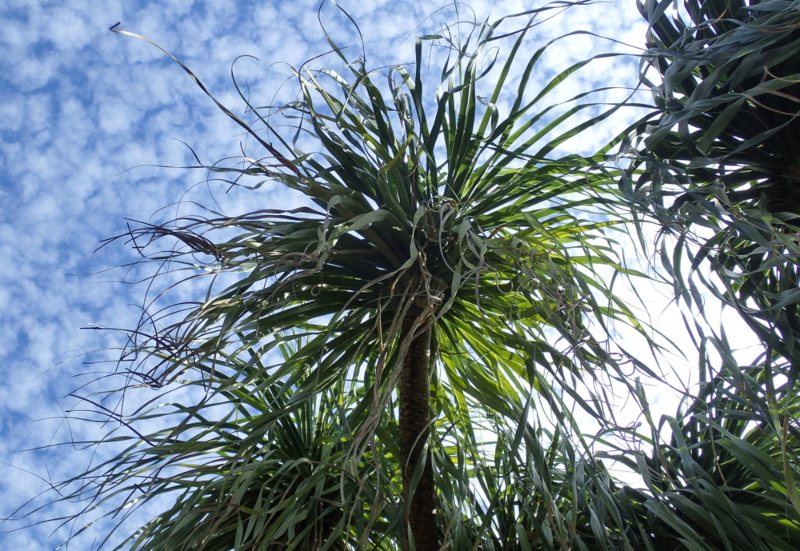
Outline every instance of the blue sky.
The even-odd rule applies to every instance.
[[[0,8],[0,282],[0,458],[5,475],[0,478],[0,518],[47,487],[46,479],[57,481],[75,474],[93,457],[66,444],[26,453],[22,450],[94,437],[101,428],[91,423],[64,422],[64,412],[76,406],[69,392],[114,366],[97,361],[114,358],[115,349],[125,342],[121,333],[80,329],[88,326],[135,327],[144,287],[121,283],[136,273],[119,267],[136,259],[130,248],[117,243],[94,252],[104,239],[125,232],[126,219],[156,221],[191,212],[191,201],[218,203],[226,212],[260,208],[265,204],[290,207],[291,196],[273,188],[225,193],[225,186],[207,182],[205,172],[160,168],[156,165],[180,166],[194,163],[185,141],[208,163],[240,152],[241,133],[183,73],[160,52],[146,43],[110,33],[108,28],[120,20],[124,29],[143,34],[173,52],[191,67],[221,101],[239,113],[244,109],[230,81],[231,62],[242,53],[259,57],[239,62],[236,73],[249,84],[252,96],[265,103],[293,100],[289,69],[328,49],[317,19],[318,0],[108,2],[5,0]],[[344,0],[340,3],[359,24],[370,63],[375,66],[412,61],[415,36],[458,17],[451,3]],[[547,28],[552,35],[578,29],[590,30],[632,44],[643,44],[644,30],[632,0],[577,9],[552,21]],[[0,531],[21,528],[0,536],[0,549],[53,549],[70,531],[69,523],[48,540],[54,525],[23,528],[25,521],[0,524]],[[548,62],[554,71],[609,45],[585,35],[563,45]],[[357,54],[359,47],[352,25],[328,2],[321,16],[331,36]],[[485,2],[470,2],[478,19],[502,15],[541,5],[531,0]],[[590,72],[603,84],[632,85],[636,64],[607,63]],[[109,525],[92,526],[70,544],[73,549],[92,549]],[[35,518],[75,511],[60,505]],[[598,142],[615,129],[596,129]],[[585,79],[574,84],[579,88],[593,85]]]

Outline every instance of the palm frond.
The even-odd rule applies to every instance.
[[[644,490],[626,489],[633,517],[639,517],[642,526],[667,548],[708,549],[795,549],[800,541],[800,511],[797,499],[798,485],[797,428],[798,400],[791,384],[776,385],[764,378],[772,376],[761,366],[740,366],[726,362],[717,376],[702,386],[696,398],[686,411],[672,417],[665,416],[657,425],[650,425],[656,442],[663,434],[669,440],[655,448],[651,454],[625,452],[614,459],[625,462],[641,474],[645,483]]]
[[[628,192],[660,220],[665,232],[676,235],[674,253],[664,257],[673,272],[681,276],[686,258],[693,272],[708,265],[722,284],[707,280],[709,289],[738,310],[768,348],[800,366],[800,323],[797,316],[796,240],[800,194],[800,64],[797,53],[800,42],[800,16],[794,2],[729,0],[713,1],[688,0],[681,5],[670,0],[647,0],[638,4],[649,25],[648,50],[644,58],[643,75],[655,95],[656,111],[639,127],[641,142]],[[680,284],[685,291],[690,284],[684,280]]]

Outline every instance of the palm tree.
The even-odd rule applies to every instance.
[[[800,472],[797,453],[800,434],[797,424],[799,401],[794,384],[783,378],[776,378],[760,364],[742,365],[729,353],[730,345],[716,343],[723,360],[717,370],[709,369],[696,395],[684,410],[656,421],[647,416],[645,427],[651,433],[641,435],[641,441],[650,440],[656,444],[649,449],[633,451],[624,448],[608,455],[640,474],[645,485],[641,488],[624,487],[619,493],[622,508],[635,526],[648,535],[639,542],[640,548],[669,549],[737,549],[792,550],[800,546],[800,501],[797,482]]]
[[[688,0],[680,7],[670,0],[641,0],[638,7],[649,23],[648,44],[643,73],[650,80],[658,109],[639,127],[643,140],[636,165],[642,169],[629,185],[628,192],[659,218],[666,233],[676,235],[673,253],[664,256],[680,280],[686,257],[693,271],[707,260],[716,278],[707,282],[707,287],[742,313],[744,318],[771,352],[789,361],[795,371],[800,363],[800,320],[797,309],[797,218],[800,213],[800,57],[800,15],[794,2],[734,0],[707,1]],[[683,296],[692,302],[691,283],[683,283]]]
[[[654,218],[660,224],[662,259],[674,278],[677,295],[702,310],[707,289],[737,310],[764,344],[756,358],[744,359],[729,342],[724,327],[716,335],[703,335],[698,323],[703,348],[714,349],[714,354],[701,354],[702,386],[688,408],[658,423],[648,420],[653,443],[666,433],[666,442],[647,454],[615,456],[640,472],[647,484],[646,493],[632,492],[632,516],[640,515],[641,523],[669,548],[795,549],[798,541],[797,400],[798,350],[800,321],[797,316],[797,217],[800,212],[797,196],[800,127],[798,123],[800,19],[795,2],[695,1],[645,0],[638,5],[649,24],[648,49],[643,58],[643,78],[654,94],[656,109],[639,125],[634,162],[622,186],[640,209],[642,228]]]
[[[591,157],[560,153],[561,145],[611,116],[620,106],[604,107],[585,92],[566,103],[547,103],[555,90],[590,61],[573,64],[538,88],[531,79],[549,43],[521,59],[544,8],[475,27],[467,36],[435,35],[418,41],[414,69],[368,70],[365,59],[351,60],[334,44],[339,71],[304,66],[296,71],[301,100],[275,111],[257,108],[241,95],[255,119],[249,123],[217,102],[265,151],[267,157],[245,156],[245,166],[204,167],[236,182],[273,180],[298,193],[306,203],[293,209],[266,208],[238,216],[206,215],[132,228],[127,235],[147,258],[186,270],[190,281],[207,273],[225,287],[211,286],[204,300],[168,306],[149,315],[133,333],[124,357],[126,397],[142,392],[136,385],[160,390],[131,413],[112,414],[131,430],[128,448],[72,481],[80,487],[65,499],[91,494],[91,504],[117,499],[120,515],[168,495],[175,503],[125,540],[136,549],[381,549],[618,547],[632,544],[631,523],[615,496],[620,487],[590,452],[591,443],[583,437],[588,420],[601,424],[607,415],[607,380],[628,381],[632,370],[654,374],[610,337],[624,324],[654,348],[647,329],[614,291],[616,276],[635,276],[617,253],[626,220],[615,172],[606,166],[607,145]],[[445,51],[433,96],[424,58]],[[283,115],[297,131],[285,138],[275,120]],[[156,420],[165,427],[148,433],[138,428]],[[508,108],[498,102],[508,89],[514,90]],[[88,398],[98,411],[108,411],[105,401]],[[206,89],[190,69],[173,57],[207,94]]]

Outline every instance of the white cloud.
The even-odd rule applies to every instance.
[[[22,94],[12,94],[7,103],[0,104],[0,131],[5,131],[11,133],[17,133],[22,129],[22,125],[25,119],[25,114],[19,107],[24,101]]]
[[[50,51],[42,54],[38,57],[34,57],[21,61],[11,68],[12,72],[11,77],[13,81],[21,90],[29,92],[39,89],[51,83],[56,76],[59,70],[58,55],[54,52]]]
[[[90,29],[85,18],[74,10],[66,7],[49,8],[41,21],[45,26],[44,34],[59,50],[66,51],[79,50],[89,44],[94,35],[98,34],[96,29]]]
[[[100,128],[105,132],[112,134],[126,133],[130,130],[133,123],[133,111],[128,103],[116,98],[105,98],[99,105],[98,119]]]
[[[51,126],[54,102],[53,103],[51,94],[45,93],[38,93],[34,94],[24,94],[25,99],[24,104],[20,106],[25,118],[24,128],[21,129],[25,134],[32,135],[47,129]]]

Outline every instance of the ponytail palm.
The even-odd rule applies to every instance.
[[[765,373],[761,366],[741,366],[727,363],[712,380],[701,384],[698,394],[686,410],[674,417],[663,417],[657,426],[650,426],[655,435],[665,433],[669,439],[648,454],[626,452],[620,458],[643,475],[647,491],[627,491],[634,516],[640,515],[641,523],[660,545],[656,549],[738,549],[793,550],[800,544],[800,501],[798,497],[798,441],[797,418],[800,401],[792,384],[764,380]]]
[[[797,310],[797,235],[800,209],[800,15],[796,2],[731,0],[701,1],[645,0],[638,5],[649,24],[647,64],[657,105],[655,117],[643,125],[644,139],[641,149],[643,171],[637,176],[636,193],[662,221],[664,229],[678,234],[677,245],[670,261],[679,275],[683,257],[690,256],[693,270],[706,259],[723,286],[719,292],[715,282],[710,287],[739,310],[764,343],[795,366],[800,365],[800,321]]]
[[[502,29],[517,17],[477,27],[457,45],[443,34],[418,41],[414,69],[368,70],[363,59],[351,61],[334,45],[343,70],[297,70],[301,100],[273,114],[249,104],[256,121],[250,124],[218,104],[266,150],[267,158],[245,157],[246,167],[210,167],[220,173],[276,182],[300,194],[303,205],[286,209],[266,207],[243,215],[199,217],[132,229],[130,236],[156,259],[153,241],[173,237],[185,250],[168,254],[173,263],[185,257],[195,277],[199,257],[205,255],[208,270],[228,285],[201,301],[164,314],[158,332],[134,332],[135,376],[155,388],[203,388],[202,400],[190,405],[175,402],[168,414],[143,407],[129,422],[177,414],[184,420],[138,440],[126,451],[88,475],[103,481],[98,497],[130,487],[143,502],[167,494],[178,501],[131,539],[137,548],[216,549],[412,548],[422,550],[452,548],[564,547],[584,538],[623,541],[623,522],[617,514],[600,525],[583,492],[610,485],[603,467],[587,457],[575,416],[603,421],[605,398],[594,383],[624,377],[620,365],[643,367],[609,339],[611,322],[645,331],[610,286],[614,273],[626,274],[615,238],[624,223],[614,173],[605,169],[605,149],[590,157],[562,154],[559,147],[614,113],[582,94],[561,105],[550,96],[589,62],[580,62],[540,85],[532,80],[548,45],[523,58],[537,12],[529,12],[530,21],[509,33]],[[434,89],[424,73],[426,45],[447,49]],[[282,138],[274,121],[281,113],[296,127],[294,139]]]
[[[755,359],[745,357],[748,351],[736,350],[726,338],[733,333],[727,326],[716,337],[703,337],[703,349],[714,351],[700,363],[720,366],[703,377],[698,394],[686,411],[662,420],[657,427],[651,422],[655,442],[663,429],[670,436],[646,460],[639,455],[637,467],[649,490],[631,499],[640,506],[643,523],[668,548],[708,549],[797,549],[799,535],[797,460],[797,366],[800,365],[800,320],[798,317],[798,215],[800,214],[800,14],[797,2],[731,0],[643,0],[637,4],[649,25],[643,73],[656,99],[655,113],[639,127],[641,135],[628,192],[662,227],[662,259],[675,277],[678,294],[701,310],[709,290],[735,308],[763,343]],[[737,349],[747,340],[738,335],[733,343]]]

